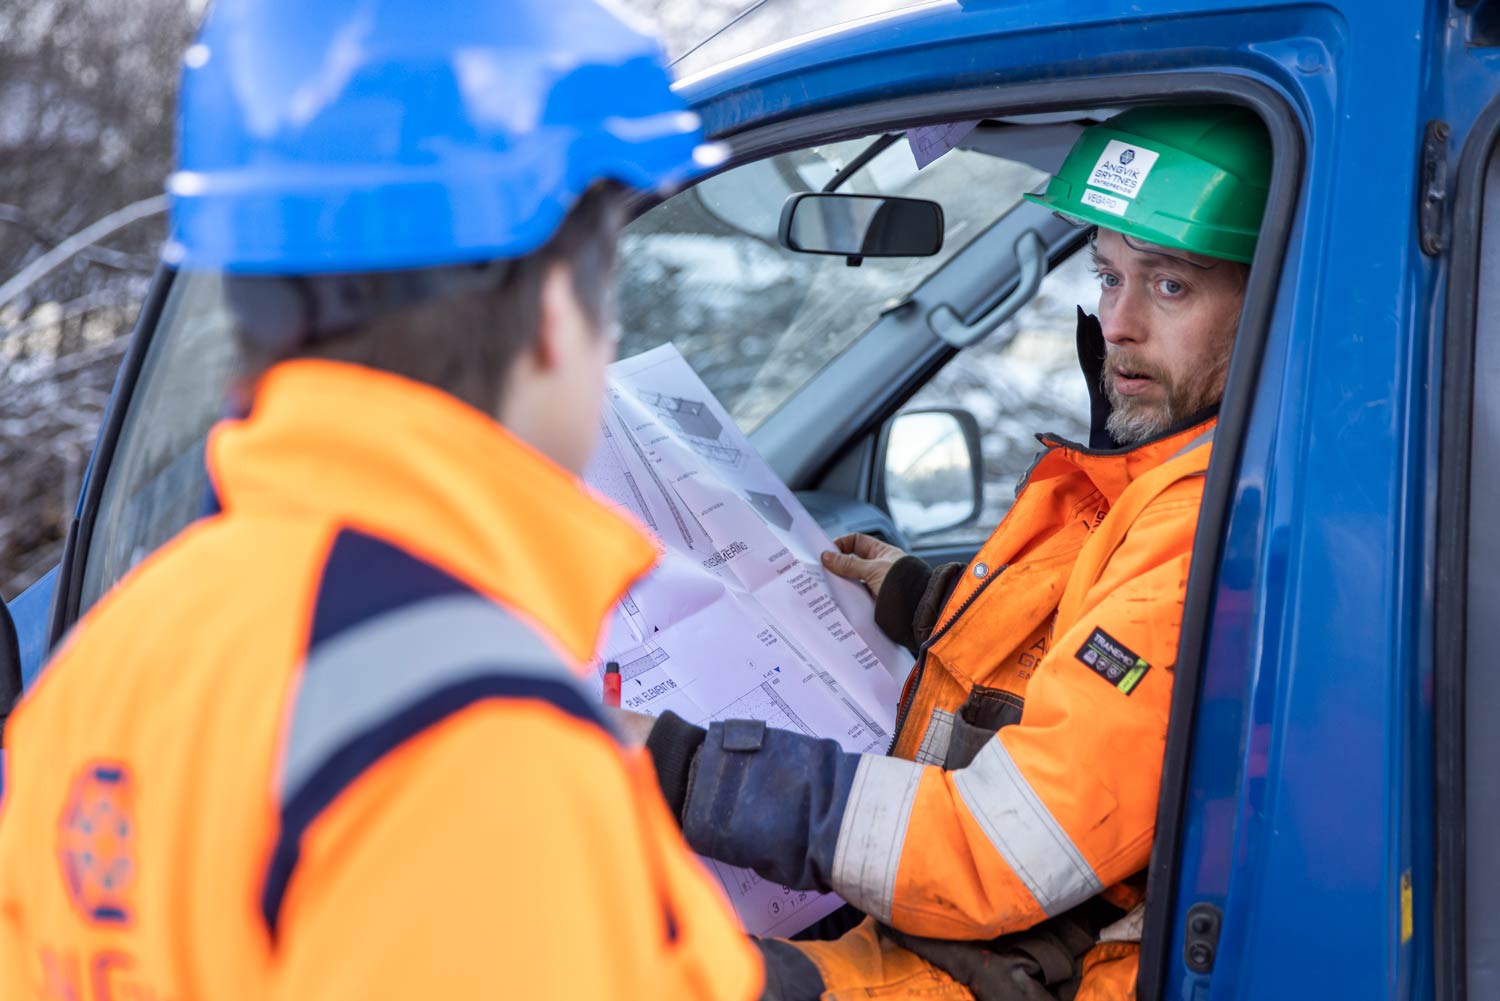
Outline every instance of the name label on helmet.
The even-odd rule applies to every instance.
[[[1158,153],[1140,146],[1128,144],[1117,140],[1110,140],[1095,165],[1087,181],[1088,185],[1114,192],[1127,198],[1134,198],[1149,175],[1158,157]]]
[[[1094,207],[1106,212],[1121,216],[1125,215],[1130,203],[1123,199],[1090,188],[1086,188],[1080,200],[1085,205]]]

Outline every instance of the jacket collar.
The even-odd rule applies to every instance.
[[[1174,458],[1186,448],[1194,447],[1216,427],[1219,409],[1216,405],[1187,418],[1153,438],[1121,448],[1096,449],[1049,434],[1041,434],[1036,437],[1046,448],[1023,481],[1024,485],[1077,470],[1084,472],[1112,505],[1136,478]]]
[[[480,412],[435,389],[382,372],[342,363],[301,360],[274,366],[257,387],[253,408],[247,419],[222,422],[212,431],[207,449],[209,469],[226,516],[244,515],[324,520],[382,537],[443,569],[534,621],[580,666],[594,655],[603,621],[627,587],[656,561],[656,548],[633,523],[603,505],[573,476]]]
[[[1052,433],[1042,433],[1035,436],[1039,442],[1048,447],[1059,445],[1072,449],[1082,455],[1097,456],[1124,455],[1137,452],[1169,439],[1175,439],[1184,431],[1195,429],[1201,431],[1217,419],[1220,409],[1220,404],[1213,404],[1176,422],[1163,431],[1143,441],[1123,446],[1102,447],[1086,446]]]

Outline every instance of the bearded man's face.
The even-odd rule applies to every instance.
[[[1119,444],[1132,444],[1152,437],[1221,400],[1242,303],[1246,272],[1244,265],[1128,239],[1119,232],[1100,228],[1093,250],[1093,262],[1102,286],[1098,314],[1107,348],[1101,384],[1113,408],[1108,428]]]

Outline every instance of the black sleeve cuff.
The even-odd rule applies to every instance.
[[[909,649],[915,654],[918,644],[913,628],[915,613],[928,585],[932,570],[926,562],[915,556],[907,555],[896,561],[888,572],[877,597],[874,616],[877,626],[893,641]]]
[[[645,746],[653,761],[664,798],[676,818],[680,821],[688,789],[691,766],[706,737],[707,731],[688,722],[671,711],[664,711],[648,734]]]
[[[935,629],[943,611],[962,578],[966,567],[963,563],[948,563],[937,567],[929,576],[926,589],[918,602],[913,619],[912,629],[918,645],[926,643]]]

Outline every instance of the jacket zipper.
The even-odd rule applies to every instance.
[[[920,686],[924,672],[928,653],[932,645],[946,634],[991,583],[1002,575],[1009,565],[1005,564],[999,567],[965,600],[948,621],[939,626],[919,648],[914,675],[906,689],[900,705],[892,739],[887,751],[887,757],[893,753],[904,727],[911,705]]]

